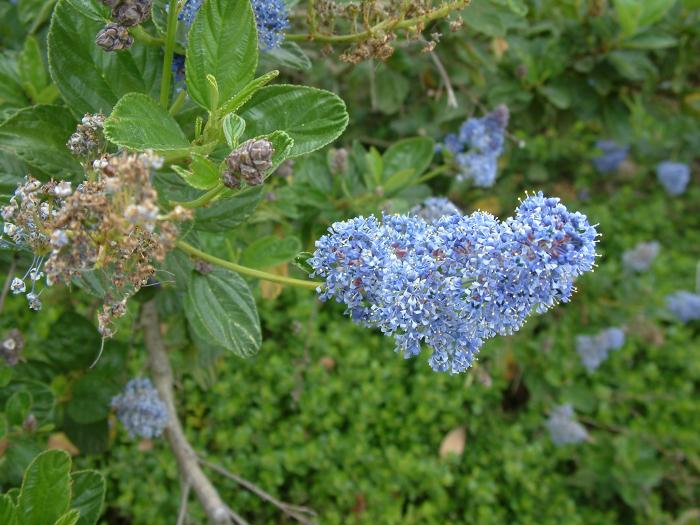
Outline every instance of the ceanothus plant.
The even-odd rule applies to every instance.
[[[242,239],[243,226],[268,199],[264,190],[272,175],[286,163],[326,147],[341,135],[349,121],[344,101],[329,91],[289,84],[271,84],[279,71],[258,73],[259,55],[279,46],[289,23],[283,1],[223,0],[149,2],[138,0],[58,0],[47,38],[51,78],[64,104],[40,104],[14,111],[2,124],[2,133],[29,171],[2,208],[3,246],[32,261],[11,278],[11,293],[25,296],[30,309],[40,311],[45,297],[61,286],[95,295],[99,345],[86,336],[89,359],[65,357],[61,370],[81,370],[69,394],[100,414],[95,418],[77,402],[66,408],[66,421],[76,425],[106,422],[111,407],[131,435],[151,439],[163,433],[175,456],[186,491],[192,488],[212,523],[244,523],[224,502],[202,468],[206,463],[191,449],[177,415],[172,368],[160,321],[176,313],[186,320],[187,341],[208,356],[229,352],[245,358],[259,351],[262,335],[255,300],[247,278],[317,291],[322,299],[343,301],[352,320],[394,336],[397,350],[407,357],[419,355],[425,345],[433,350],[428,362],[435,371],[458,373],[470,368],[484,340],[517,331],[534,312],[541,313],[572,296],[575,278],[594,267],[597,231],[583,214],[569,211],[559,200],[539,193],[525,197],[511,218],[502,220],[481,211],[467,216],[446,200],[429,200],[409,213],[384,210],[383,214],[334,221],[313,254],[299,254],[299,245],[270,238],[238,257],[229,242]],[[338,183],[342,198],[329,194],[337,208],[352,210],[392,195],[441,173],[444,167],[421,175],[430,165],[435,148],[432,139],[421,137],[397,142],[384,152],[354,148],[352,162],[362,159],[361,184]],[[457,136],[445,140],[465,176],[481,187],[493,185],[509,113],[504,105],[485,116],[468,120]],[[151,378],[132,379],[123,389],[123,363],[113,363],[114,339],[130,312],[138,315]],[[328,21],[320,17],[321,26],[311,27],[311,39],[354,45],[352,61],[388,52],[372,33],[334,38],[322,26]],[[466,2],[437,6],[425,1],[390,27],[420,34],[425,22],[446,16]],[[254,491],[298,521],[308,523],[308,509],[279,502],[255,487]],[[265,269],[295,257],[310,278],[297,278]],[[32,398],[20,395],[17,426],[32,425]],[[3,341],[3,356],[8,363],[18,361],[14,334]],[[65,330],[90,330],[69,314],[56,322]],[[339,173],[348,170],[348,156],[338,153],[333,166]],[[96,389],[107,398],[89,399]]]

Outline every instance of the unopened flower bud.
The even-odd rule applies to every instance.
[[[133,39],[129,34],[127,28],[121,25],[113,23],[108,23],[96,36],[95,43],[107,51],[116,51],[128,49],[133,45]]]
[[[112,16],[117,23],[123,26],[130,27],[140,24],[148,19],[151,13],[151,0],[126,0],[112,9]]]
[[[232,188],[236,188],[240,187],[240,178],[236,177],[237,173],[250,186],[256,186],[262,184],[266,170],[272,167],[272,157],[274,149],[271,143],[265,139],[251,139],[244,143],[230,154],[226,160],[229,170],[224,174],[223,179],[224,184]]]

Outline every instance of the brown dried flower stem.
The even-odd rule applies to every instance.
[[[262,280],[304,288],[313,290],[324,285],[320,282],[291,278],[273,274],[240,265],[217,257],[202,251],[182,240],[177,240],[176,245],[178,248],[192,256],[223,268],[228,269],[247,276]]]
[[[365,40],[378,33],[403,29],[410,29],[447,16],[452,12],[466,7],[472,0],[455,0],[433,11],[421,16],[404,20],[396,19],[389,19],[379,23],[364,31],[345,35],[330,35],[316,32],[312,30],[308,33],[302,34],[287,34],[285,38],[291,41],[315,41],[333,44],[346,44]]]

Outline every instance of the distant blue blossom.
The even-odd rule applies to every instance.
[[[668,161],[663,161],[658,164],[656,168],[657,177],[658,181],[662,184],[669,195],[678,196],[684,193],[690,180],[690,167],[686,164]]]
[[[494,184],[497,173],[497,161],[503,151],[505,139],[504,135],[509,119],[509,112],[507,106],[501,105],[493,111],[481,118],[471,118],[463,123],[458,134],[449,134],[444,138],[443,146],[453,154],[461,170],[458,179],[462,180],[471,179],[476,187],[490,187]]]
[[[316,250],[309,262],[314,269],[313,275],[325,278],[325,286],[319,289],[322,300],[334,299],[347,305],[346,313],[356,322],[394,336],[397,350],[407,358],[420,354],[422,342],[434,349],[428,364],[436,371],[461,372],[470,367],[484,340],[499,335],[506,335],[518,330],[533,311],[542,312],[571,296],[575,278],[593,268],[597,233],[583,214],[570,212],[555,198],[546,198],[541,193],[525,198],[512,218],[501,221],[486,213],[444,215],[430,224],[418,216],[384,215],[382,220],[361,217],[332,224],[328,234],[316,241]]]
[[[583,425],[580,424],[574,417],[574,412],[573,408],[569,403],[555,407],[552,411],[546,423],[546,426],[555,445],[559,446],[569,444],[577,444],[586,441],[588,437],[588,433]]]
[[[643,272],[648,271],[656,257],[658,256],[660,249],[660,244],[656,241],[638,243],[633,249],[625,251],[622,259],[624,268],[631,271],[638,272]]]
[[[173,74],[173,81],[175,85],[177,92],[183,89],[185,81],[185,55],[181,55],[176,53],[173,56],[173,60],[171,69]]]
[[[596,168],[600,173],[605,174],[616,171],[622,162],[626,160],[629,150],[629,146],[622,146],[611,140],[600,140],[596,142],[596,147],[603,153],[592,160]]]
[[[261,50],[268,50],[279,47],[284,38],[284,31],[289,27],[288,14],[286,4],[284,0],[251,0],[253,10],[255,18],[258,35],[258,45]],[[203,0],[186,0],[183,8],[177,18],[189,29],[195,18],[196,14],[203,4]]]
[[[148,378],[137,378],[128,382],[121,394],[112,399],[111,406],[116,410],[117,416],[132,437],[153,438],[161,435],[163,429],[168,423],[169,417],[166,405],[160,398],[157,391]]]
[[[429,197],[420,204],[413,207],[410,211],[411,215],[416,215],[424,219],[427,223],[431,224],[446,215],[460,214],[462,213],[459,208],[446,198],[442,197]]]
[[[670,294],[666,298],[666,304],[669,311],[681,322],[686,323],[691,321],[700,320],[700,294],[694,293],[687,291],[678,291]]]
[[[576,339],[576,349],[580,357],[583,364],[589,372],[595,371],[608,357],[610,351],[619,349],[624,345],[625,337],[625,332],[619,328],[613,327],[602,331],[594,336],[579,335]]]

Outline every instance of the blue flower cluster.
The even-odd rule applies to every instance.
[[[442,217],[447,215],[462,214],[461,210],[454,204],[446,198],[442,197],[429,197],[420,204],[415,206],[410,210],[410,214],[419,216],[424,219],[427,223],[432,224]]]
[[[471,179],[476,187],[491,187],[495,182],[497,171],[497,162],[503,151],[505,140],[504,136],[509,118],[509,109],[502,104],[493,111],[481,118],[471,118],[463,123],[458,134],[448,134],[444,140],[444,147],[453,154],[461,170],[458,180]]]
[[[633,249],[625,251],[622,258],[623,266],[626,270],[637,272],[647,272],[658,255],[660,250],[660,244],[656,241],[638,243]]]
[[[629,146],[622,146],[611,140],[600,140],[596,142],[596,147],[601,151],[601,155],[593,159],[593,163],[598,171],[603,174],[607,174],[616,171],[621,164],[626,160],[629,150]]]
[[[161,435],[162,431],[169,421],[169,417],[166,405],[160,398],[157,391],[148,378],[136,378],[128,382],[121,394],[114,397],[111,402],[111,406],[116,410],[117,416],[132,437],[153,438]]]
[[[573,408],[569,403],[555,407],[552,411],[546,423],[546,426],[555,445],[559,446],[569,444],[576,444],[586,441],[588,437],[588,433],[585,428],[579,422],[574,419],[574,412]]]
[[[284,0],[251,0],[257,27],[259,48],[262,50],[268,50],[279,47],[284,38],[284,32],[289,27],[288,14],[286,4]],[[189,29],[194,20],[197,13],[203,4],[203,0],[186,0],[186,1],[181,11],[178,15],[178,19]]]
[[[607,358],[611,350],[616,350],[622,347],[625,341],[625,334],[623,330],[615,327],[611,327],[602,331],[594,336],[589,336],[581,335],[576,337],[576,349],[581,359],[582,363],[590,373],[595,371]]]
[[[346,313],[356,322],[394,336],[397,350],[407,358],[420,354],[422,342],[434,349],[428,364],[436,371],[462,372],[470,367],[485,339],[518,331],[532,311],[543,312],[560,301],[569,301],[575,278],[594,267],[597,232],[584,215],[570,212],[555,198],[547,198],[540,194],[527,197],[520,205],[514,217],[500,221],[488,213],[478,212],[464,216],[456,214],[442,216],[431,225],[419,216],[384,215],[382,220],[361,217],[333,224],[328,233],[316,242],[316,250],[309,262],[314,270],[313,275],[327,280],[319,290],[322,300],[334,299],[347,305]]]
[[[669,161],[663,161],[656,165],[657,180],[662,184],[669,195],[678,196],[684,193],[690,180],[690,167],[686,164]]]
[[[680,321],[684,323],[692,321],[700,320],[700,294],[694,293],[687,291],[678,291],[670,294],[666,298],[666,304],[669,311]]]
[[[185,83],[186,78],[185,71],[185,55],[181,55],[176,53],[173,56],[171,70],[173,74],[173,82],[175,86],[176,91],[180,91],[181,89],[186,88]]]

